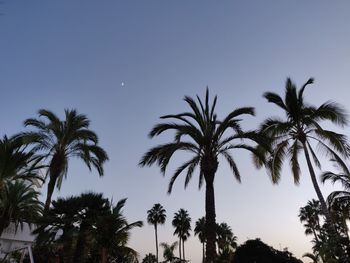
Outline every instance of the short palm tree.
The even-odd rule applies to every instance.
[[[143,221],[137,221],[132,223],[128,223],[127,219],[123,214],[123,209],[126,203],[126,199],[121,199],[116,205],[112,205],[107,213],[98,216],[95,231],[95,235],[97,245],[101,250],[101,263],[107,263],[109,254],[114,254],[120,256],[126,252],[127,255],[132,255],[137,256],[137,252],[126,246],[129,239],[131,230],[136,227],[143,227]]]
[[[277,94],[272,92],[268,92],[264,93],[264,97],[270,102],[282,109],[286,116],[285,119],[277,118],[269,118],[262,123],[261,128],[261,132],[272,140],[272,146],[273,150],[267,165],[269,173],[274,183],[279,182],[283,160],[287,159],[290,164],[295,183],[298,184],[300,176],[299,155],[302,151],[306,159],[310,176],[319,201],[320,201],[322,212],[326,217],[327,221],[332,222],[332,220],[324,198],[319,187],[314,169],[313,163],[320,169],[320,161],[313,148],[312,142],[316,143],[318,148],[334,158],[339,159],[341,155],[347,158],[349,146],[346,136],[323,128],[320,123],[322,121],[328,121],[341,127],[347,124],[348,120],[346,112],[341,106],[336,103],[329,101],[318,107],[312,106],[304,101],[304,91],[309,85],[313,83],[312,77],[298,91],[294,83],[288,77],[285,87],[285,95],[284,99]],[[330,223],[334,237],[336,238],[334,225]]]
[[[319,234],[321,230],[320,218],[321,212],[320,202],[316,200],[312,199],[312,200],[308,202],[306,206],[300,208],[299,214],[299,218],[302,223],[304,223],[305,230],[305,234],[308,235],[312,234],[317,242],[319,241]]]
[[[158,253],[158,243],[157,228],[158,224],[164,224],[166,219],[166,211],[161,204],[157,203],[151,209],[147,211],[147,222],[150,224],[154,225],[155,232],[156,252],[156,256],[157,262],[159,262]]]
[[[0,139],[0,190],[5,185],[7,180],[16,180],[18,179],[25,180],[31,183],[37,180],[44,180],[40,174],[40,169],[44,167],[40,163],[42,157],[35,155],[34,151],[26,151],[25,146],[20,138],[17,136],[10,137],[4,136],[3,139]]]
[[[179,239],[179,256],[180,260],[186,260],[185,258],[185,254],[184,243],[188,238],[190,236],[191,226],[191,219],[189,215],[187,210],[181,209],[179,211],[174,214],[174,218],[173,219],[172,224],[175,228],[174,234],[178,235]],[[182,246],[182,254],[181,251],[181,244]]]
[[[140,162],[140,166],[149,166],[155,163],[161,168],[161,172],[164,174],[171,158],[175,152],[185,151],[194,155],[176,170],[170,181],[167,193],[171,193],[173,185],[175,181],[181,173],[185,173],[185,187],[187,186],[194,172],[196,167],[200,167],[199,176],[199,189],[205,180],[206,187],[206,195],[205,199],[206,219],[207,228],[206,235],[206,255],[207,263],[211,263],[215,261],[216,253],[215,244],[216,232],[215,234],[216,222],[214,188],[214,179],[219,163],[219,155],[223,156],[229,164],[236,179],[240,182],[240,174],[235,161],[230,152],[235,149],[245,149],[262,158],[262,155],[255,148],[246,144],[241,140],[246,139],[257,142],[262,143],[261,137],[254,132],[244,132],[241,128],[240,124],[242,115],[254,115],[254,109],[250,107],[241,108],[234,110],[230,113],[221,121],[218,120],[215,111],[217,97],[215,97],[212,105],[209,105],[209,90],[207,89],[204,103],[197,95],[198,104],[191,98],[186,96],[184,99],[192,111],[173,115],[162,116],[161,119],[171,119],[177,121],[157,124],[151,131],[149,135],[151,137],[157,136],[166,131],[173,130],[175,134],[174,140],[168,143],[157,146],[145,153]]]
[[[24,124],[34,128],[34,131],[22,133],[21,136],[26,143],[34,145],[33,150],[40,152],[48,159],[48,172],[49,180],[45,205],[45,211],[49,210],[53,192],[56,185],[59,190],[63,180],[67,175],[69,161],[70,157],[76,157],[84,161],[90,171],[92,166],[96,168],[101,177],[103,174],[103,164],[108,158],[107,154],[102,148],[98,146],[98,138],[96,134],[89,129],[90,120],[84,115],[78,114],[76,110],[65,110],[65,120],[60,120],[53,112],[42,109],[38,111],[39,119],[32,118],[25,120]]]
[[[142,261],[142,263],[156,263],[158,262],[156,256],[154,254],[150,253],[148,254],[146,254]]]
[[[231,227],[226,223],[224,222],[217,225],[217,240],[219,251],[219,252],[223,252],[224,250],[229,251],[236,248],[237,247],[237,243],[236,242],[237,238],[233,233]]]
[[[35,222],[41,216],[42,212],[42,203],[38,200],[40,193],[34,190],[33,185],[26,183],[21,180],[13,180],[9,181],[6,181],[4,186],[0,194],[0,236],[7,227],[14,222],[16,230],[19,224],[22,228],[24,223],[28,223],[30,225]]]
[[[306,258],[308,258],[313,261],[310,263],[318,263],[319,261],[319,257],[320,256],[316,255],[310,253],[306,253],[301,257]]]
[[[205,226],[206,226],[205,221],[205,217],[201,217],[196,221],[194,231],[194,235],[198,235],[198,237],[200,241],[202,244],[202,262],[204,263],[205,261]]]
[[[163,249],[163,257],[165,261],[163,262],[173,262],[173,261],[175,258],[174,251],[178,245],[178,244],[177,240],[170,245],[164,242],[160,243],[160,245]]]

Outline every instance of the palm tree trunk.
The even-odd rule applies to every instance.
[[[57,178],[57,176],[50,176],[50,177],[47,190],[47,197],[45,202],[44,211],[45,212],[47,212],[49,210],[52,198],[53,192],[54,192],[54,188],[56,184]]]
[[[206,201],[205,205],[206,213],[206,234],[206,263],[213,263],[215,262],[216,254],[216,248],[215,244],[216,236],[216,224],[215,203],[214,188],[213,181],[214,175],[210,176],[209,174],[209,178],[212,178],[212,180],[207,180],[206,178]],[[204,177],[208,178],[207,176]]]
[[[339,241],[339,237],[337,232],[332,218],[327,207],[327,205],[319,187],[317,180],[311,161],[309,153],[307,147],[306,143],[304,141],[303,146],[304,152],[308,167],[311,179],[318,198],[319,199],[322,211],[325,216],[328,223],[329,223],[329,227],[330,233],[333,238],[334,241],[337,242],[338,239]],[[340,261],[338,262],[347,263],[346,257],[342,248],[339,245]],[[335,244],[339,244],[339,243],[335,243]]]
[[[76,247],[73,260],[74,263],[81,263],[85,262],[85,256],[86,238],[86,233],[88,229],[88,227],[87,223],[83,221],[81,224],[79,233],[78,235]]]
[[[180,262],[182,258],[181,251],[181,236],[179,239],[179,256]]]
[[[3,218],[0,218],[0,238],[3,232],[8,226],[9,225],[5,222],[8,221]]]
[[[205,263],[205,242],[203,242],[202,245],[202,263]]]
[[[158,244],[157,229],[157,224],[156,223],[154,224],[155,228],[155,234],[156,248],[156,257],[157,263],[159,262],[158,257]]]
[[[183,239],[182,242],[182,246],[183,254],[182,252],[183,258],[184,262],[185,260],[185,249],[184,245],[185,241]]]
[[[106,248],[102,248],[101,251],[101,263],[107,263],[107,249]]]

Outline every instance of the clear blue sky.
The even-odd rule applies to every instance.
[[[185,192],[182,178],[176,183],[172,196],[166,194],[169,177],[162,178],[157,168],[139,168],[137,163],[148,148],[172,138],[166,135],[154,140],[147,139],[147,134],[162,114],[183,112],[185,104],[182,100],[184,95],[203,95],[207,84],[212,94],[218,94],[218,115],[223,116],[234,108],[247,105],[256,107],[258,117],[245,119],[246,128],[255,128],[262,119],[278,113],[273,106],[266,103],[261,96],[264,91],[283,92],[286,77],[290,76],[300,85],[312,76],[317,82],[306,93],[307,100],[315,104],[331,99],[348,106],[350,82],[350,1],[344,1],[209,1],[155,1],[98,1],[84,0],[36,1],[3,0],[0,9],[0,78],[1,101],[0,106],[1,135],[11,135],[24,129],[22,123],[25,118],[34,117],[38,108],[47,108],[62,116],[64,108],[76,108],[91,119],[91,128],[98,133],[102,145],[109,153],[110,161],[106,166],[106,176],[101,179],[78,162],[73,161],[59,196],[78,194],[87,190],[102,192],[116,200],[128,196],[125,213],[130,220],[145,220],[147,210],[156,202],[162,203],[168,213],[168,222],[159,230],[160,241],[170,242],[176,240],[170,223],[174,212],[181,208],[188,209],[194,221],[204,214],[204,191],[198,191],[196,176]],[[217,221],[229,223],[241,244],[248,238],[258,237],[276,248],[287,247],[299,257],[310,250],[309,238],[305,237],[297,217],[298,209],[315,195],[303,163],[301,186],[294,186],[289,169],[285,169],[281,183],[274,187],[264,171],[255,170],[247,153],[237,152],[235,157],[242,174],[242,184],[236,184],[224,162],[220,167],[215,184],[216,194]],[[147,225],[134,231],[130,243],[142,255],[154,251],[153,227]],[[186,255],[194,262],[200,262],[201,249],[197,238],[191,238],[186,244]],[[184,156],[177,156],[169,170],[175,167]],[[334,187],[326,186],[321,189],[328,194]]]

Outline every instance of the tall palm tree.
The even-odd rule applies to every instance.
[[[12,180],[10,181],[6,181],[4,186],[0,193],[0,237],[3,232],[10,224],[14,222],[16,230],[19,224],[22,228],[24,223],[32,224],[41,216],[42,210],[42,204],[39,200],[39,192],[35,191],[32,185],[25,183],[21,180]]]
[[[232,149],[245,149],[260,157],[264,157],[255,148],[242,142],[242,138],[257,142],[262,143],[261,137],[254,132],[244,132],[241,128],[240,124],[242,115],[254,115],[254,109],[250,107],[240,108],[234,110],[230,113],[221,121],[218,120],[215,111],[217,97],[215,96],[213,103],[209,106],[209,90],[207,89],[204,102],[197,95],[198,104],[191,98],[186,96],[184,99],[192,111],[173,115],[165,115],[160,118],[175,120],[175,122],[168,122],[157,124],[151,131],[149,135],[151,137],[157,136],[166,131],[173,130],[175,134],[174,140],[169,143],[159,145],[149,150],[142,158],[140,162],[140,166],[149,166],[155,163],[160,167],[162,173],[165,174],[166,169],[171,158],[175,152],[185,151],[194,155],[177,169],[169,182],[168,193],[171,193],[173,185],[175,181],[181,173],[185,173],[185,187],[187,186],[194,172],[196,167],[200,167],[199,176],[199,189],[205,180],[206,192],[205,203],[207,231],[206,232],[206,253],[207,263],[211,263],[215,261],[216,254],[215,243],[216,234],[215,232],[216,224],[214,182],[215,175],[219,164],[219,154],[227,160],[234,175],[239,182],[240,180],[240,174],[235,161],[230,152]]]
[[[158,243],[157,228],[158,224],[164,224],[166,219],[166,211],[161,204],[157,203],[151,209],[147,211],[147,222],[150,224],[154,225],[155,232],[156,250],[156,254],[157,262],[159,262],[158,255]]]
[[[319,148],[334,158],[338,159],[341,155],[347,158],[349,146],[346,136],[323,128],[320,123],[322,121],[329,121],[334,124],[342,127],[348,123],[346,111],[339,104],[329,101],[324,103],[318,107],[312,106],[304,101],[304,92],[308,85],[314,83],[311,77],[298,92],[294,83],[288,77],[285,87],[285,96],[283,100],[278,94],[271,92],[264,93],[264,97],[270,102],[282,109],[286,115],[286,119],[276,118],[269,118],[262,123],[261,128],[261,132],[271,138],[272,141],[273,151],[268,162],[268,170],[274,184],[279,182],[283,160],[287,158],[290,164],[295,183],[298,184],[300,176],[299,155],[302,150],[306,160],[310,176],[316,193],[321,205],[322,212],[328,221],[332,221],[327,205],[319,187],[314,169],[314,165],[320,168],[320,162],[314,150],[312,143],[316,142]],[[335,239],[336,237],[336,232],[333,224],[330,224]]]
[[[165,262],[173,262],[174,258],[175,258],[174,253],[174,251],[178,245],[178,244],[177,240],[170,245],[164,242],[160,243],[160,245],[163,249],[163,257],[165,260]]]
[[[189,215],[187,210],[181,209],[179,211],[174,214],[174,218],[173,219],[172,224],[175,228],[174,234],[177,234],[179,238],[179,253],[180,261],[182,258],[185,262],[185,254],[184,243],[188,238],[190,236],[191,226],[191,219]],[[182,246],[182,254],[181,251],[181,244]]]
[[[32,183],[37,180],[44,180],[40,174],[40,169],[44,167],[40,164],[41,158],[40,156],[36,155],[34,151],[26,151],[25,146],[20,138],[17,136],[10,137],[4,136],[0,141],[0,190],[5,185],[7,180],[15,180],[19,179],[29,181],[27,182]]]
[[[206,227],[205,221],[205,217],[201,217],[196,221],[194,231],[194,235],[198,235],[198,237],[200,241],[202,244],[202,262],[204,263],[205,261],[205,241],[206,243],[205,236],[205,225]]]
[[[52,196],[55,186],[60,189],[63,180],[67,175],[69,161],[70,157],[76,157],[84,161],[88,168],[95,167],[99,175],[103,176],[103,164],[108,158],[107,154],[102,148],[98,146],[98,138],[96,134],[89,129],[90,120],[83,114],[78,114],[76,110],[65,110],[65,119],[61,120],[52,112],[44,109],[38,110],[39,118],[37,119],[32,118],[25,120],[24,125],[32,127],[36,130],[28,132],[22,133],[21,136],[26,143],[35,145],[33,149],[43,153],[48,160],[48,172],[49,180],[45,205],[45,212],[49,209]]]

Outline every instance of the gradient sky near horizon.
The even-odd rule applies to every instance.
[[[316,105],[328,100],[334,100],[349,108],[350,70],[350,1],[280,1],[276,0],[254,1],[178,1],[62,0],[58,1],[28,0],[3,0],[0,6],[0,124],[0,136],[13,134],[23,130],[23,119],[35,116],[38,109],[47,108],[62,116],[64,108],[76,108],[91,119],[91,128],[98,133],[101,146],[107,150],[110,160],[105,167],[105,176],[100,179],[95,172],[90,173],[83,164],[74,160],[70,164],[68,178],[63,182],[62,191],[55,191],[55,197],[75,195],[88,190],[102,192],[115,200],[128,197],[125,213],[130,221],[146,220],[146,211],[159,201],[167,209],[168,221],[159,230],[159,242],[172,242],[178,239],[172,235],[171,218],[179,208],[187,208],[194,222],[204,214],[204,189],[197,191],[198,175],[194,177],[185,191],[183,177],[177,181],[171,195],[166,194],[170,173],[186,156],[177,155],[164,178],[157,167],[141,168],[137,165],[143,153],[152,146],[170,140],[172,133],[150,140],[146,135],[162,114],[178,113],[185,110],[184,95],[203,96],[207,85],[212,95],[218,94],[217,116],[222,117],[234,108],[254,105],[258,116],[244,118],[244,127],[252,130],[266,117],[280,114],[273,105],[266,103],[262,97],[264,91],[284,92],[285,79],[289,76],[300,86],[310,77],[315,77],[315,84],[306,91],[306,99]],[[217,221],[229,223],[240,244],[256,236],[278,249],[286,247],[298,257],[311,250],[310,238],[306,237],[297,216],[299,208],[312,198],[316,197],[302,158],[302,178],[299,186],[295,186],[287,165],[278,186],[272,185],[265,171],[255,169],[248,153],[235,151],[234,155],[242,175],[242,183],[238,184],[230,173],[228,166],[222,161],[215,180]],[[133,231],[130,244],[143,257],[145,253],[154,252],[154,229],[146,223],[144,227]],[[197,238],[192,236],[186,244],[186,256],[193,262],[201,262],[201,246]],[[337,188],[327,184],[321,187],[325,195]],[[349,127],[343,131],[349,136]]]

